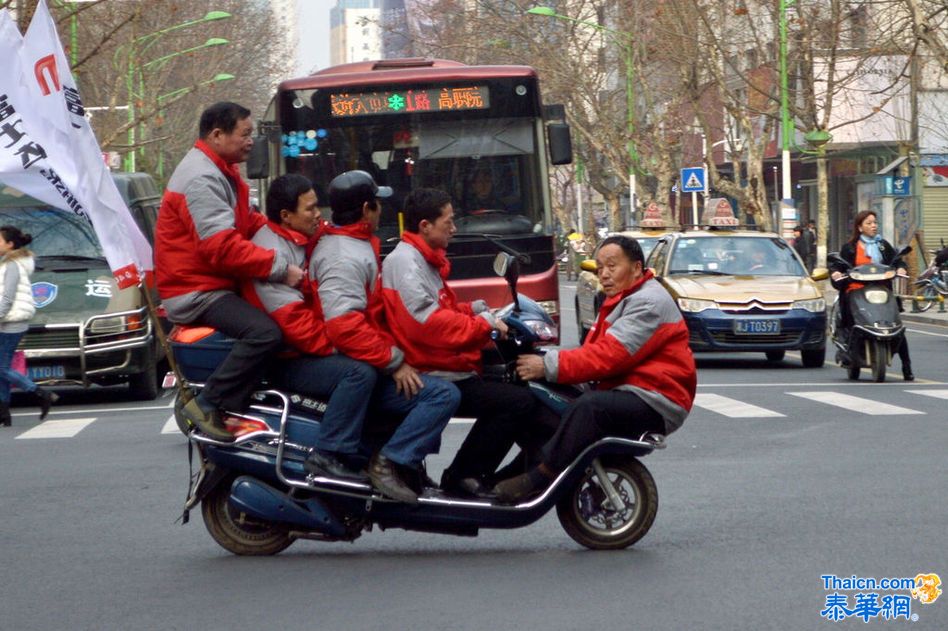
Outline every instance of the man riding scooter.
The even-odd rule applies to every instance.
[[[498,483],[494,489],[501,501],[512,503],[520,501],[545,488],[585,448],[604,436],[637,437],[646,432],[671,433],[680,427],[692,407],[697,385],[696,366],[688,343],[689,333],[675,302],[648,270],[643,271],[643,252],[637,240],[622,236],[612,236],[603,241],[597,253],[597,273],[606,297],[594,327],[581,348],[548,352],[545,356],[523,355],[518,358],[517,371],[523,380],[545,379],[557,383],[596,382],[596,389],[583,394],[568,407],[555,434],[542,449],[542,462],[529,472]]]

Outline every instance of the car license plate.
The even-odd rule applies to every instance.
[[[744,319],[734,321],[734,333],[740,335],[778,335],[781,331],[781,324],[779,320],[773,319]]]
[[[28,375],[31,380],[58,379],[65,378],[65,368],[61,365],[53,365],[49,366],[28,366]]]

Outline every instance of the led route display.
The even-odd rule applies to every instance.
[[[471,87],[449,87],[414,90],[358,93],[339,93],[330,95],[331,113],[333,117],[345,117],[422,112],[456,111],[486,109],[490,107],[488,86],[473,86]]]

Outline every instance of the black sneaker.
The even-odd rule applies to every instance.
[[[329,476],[368,484],[370,481],[369,476],[364,472],[353,469],[348,466],[335,454],[328,452],[314,450],[307,458],[304,463],[304,468],[310,473],[317,476]]]

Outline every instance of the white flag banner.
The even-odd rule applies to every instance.
[[[86,217],[91,221],[119,287],[129,287],[140,281],[139,272],[153,268],[151,248],[132,217],[104,163],[98,143],[84,113],[81,99],[45,0],[40,0],[27,32],[22,38],[18,56],[21,62],[19,72],[0,74],[0,95],[6,94],[14,112],[13,133],[4,137],[4,121],[0,120],[0,179],[43,201]],[[18,59],[8,53],[17,41],[4,35],[0,40],[0,58]],[[19,169],[19,178],[8,172],[11,166]],[[59,195],[53,198],[49,193],[50,188]],[[33,179],[23,176],[24,172],[33,175]],[[16,137],[13,145],[4,146]]]

